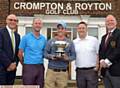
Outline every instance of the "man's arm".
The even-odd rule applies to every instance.
[[[107,66],[107,65],[104,60],[105,60],[104,56],[105,58],[105,53],[103,49],[104,47],[105,34],[102,38],[99,48],[99,58],[100,66],[99,70],[102,68],[106,68]]]
[[[120,57],[120,31],[115,32],[118,34],[113,35],[113,38],[112,39],[114,38],[114,39],[115,40],[111,40],[110,43],[111,44],[111,41],[113,41],[115,42],[115,47],[112,48],[114,48],[111,52],[107,57],[108,58],[104,58],[100,60],[100,65],[104,68],[111,66],[114,62],[117,62]],[[115,35],[116,36],[115,39],[114,37]],[[113,47],[108,47],[111,48]],[[102,52],[102,54],[103,54],[103,53]]]
[[[95,43],[94,41],[95,45],[96,54],[97,58],[96,56],[96,62],[95,71],[98,71],[99,69],[99,54],[98,56],[99,48],[99,42],[97,38],[95,38]]]
[[[8,68],[11,63],[10,59],[9,58],[5,52],[4,49],[3,45],[4,37],[3,38],[2,34],[0,30],[0,62],[5,66],[3,67]],[[1,30],[3,30],[2,28]]]
[[[23,50],[21,49],[19,49],[18,54],[19,59],[21,64],[23,65]]]
[[[20,41],[18,54],[19,59],[21,64],[23,65],[23,60],[24,62],[23,58],[23,54],[25,50],[27,44],[27,40],[26,36],[23,36],[21,41]]]
[[[46,59],[55,60],[56,60],[55,55],[51,54],[52,51],[51,50],[52,42],[51,44],[52,40],[49,40],[46,45],[44,52],[44,56]]]
[[[99,69],[99,57],[97,53],[97,57],[95,70],[96,71],[100,70]]]

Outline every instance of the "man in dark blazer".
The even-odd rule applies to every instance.
[[[18,21],[17,17],[13,14],[11,14],[7,16],[6,21],[6,25],[7,23],[6,27],[0,29],[0,85],[13,85],[14,83],[14,82],[16,75],[16,68],[18,63],[18,59],[19,60],[17,55],[18,53],[18,48],[20,40],[20,35],[16,32],[15,31],[15,30],[17,26]]]
[[[108,15],[105,20],[106,27],[107,31],[107,35],[106,33],[102,38],[99,51],[100,65],[101,71],[102,76],[103,74],[103,79],[105,86],[105,88],[120,88],[120,31],[117,27],[116,29],[117,22],[114,16],[112,15]]]

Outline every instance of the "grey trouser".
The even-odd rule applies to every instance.
[[[98,77],[97,72],[92,68],[88,69],[84,69],[78,68],[76,69],[76,73],[77,87],[80,88],[98,88]]]
[[[107,70],[105,75],[103,79],[105,87],[106,88],[120,88],[120,77],[111,76],[108,70]]]

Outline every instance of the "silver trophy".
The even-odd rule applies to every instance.
[[[55,45],[57,48],[56,52],[56,56],[61,57],[63,57],[61,56],[65,53],[64,49],[68,46],[68,43],[65,41],[57,41],[56,40]]]

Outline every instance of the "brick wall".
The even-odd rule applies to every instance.
[[[116,0],[115,5],[114,13],[113,13],[116,17],[118,24],[119,29],[120,27],[120,0]]]
[[[5,19],[8,14],[9,14],[9,10],[8,5],[9,5],[8,0],[0,0],[0,27],[5,25]]]

